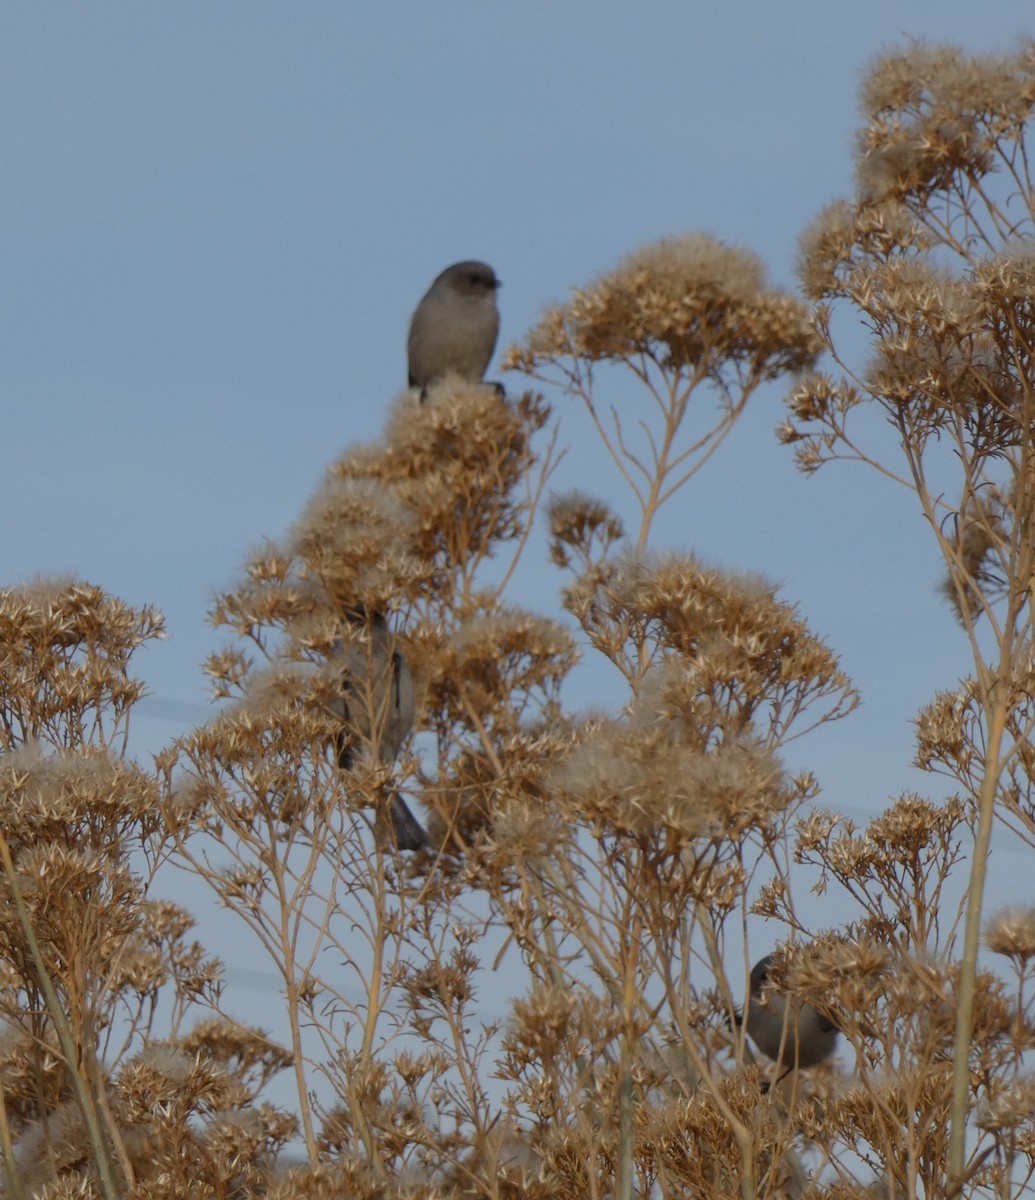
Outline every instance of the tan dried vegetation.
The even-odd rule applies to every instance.
[[[633,535],[607,500],[573,493],[541,503],[557,457],[545,401],[532,393],[502,403],[489,387],[462,388],[429,404],[398,403],[383,442],[344,453],[284,544],[266,545],[212,612],[237,640],[207,663],[222,709],[145,769],[126,755],[129,715],[143,688],[129,673],[133,650],[162,633],[161,619],[72,580],[0,592],[2,859],[0,1124],[4,1193],[16,1197],[725,1197],[1021,1195],[1035,1165],[1035,1084],[1029,1072],[1035,908],[982,916],[984,870],[994,821],[1028,846],[1035,842],[1031,601],[1035,584],[1035,261],[1026,138],[1035,97],[1035,47],[996,59],[915,45],[874,63],[865,87],[857,196],[830,208],[802,241],[803,301],[769,286],[754,255],[698,234],[648,246],[547,314],[507,364],[581,401],[636,508]],[[973,650],[974,673],[917,717],[917,765],[950,782],[948,800],[904,794],[864,829],[814,807],[816,783],[783,768],[784,744],[850,712],[857,699],[835,656],[769,583],[651,547],[656,514],[710,458],[759,386],[795,374],[782,436],[807,472],[832,459],[857,458],[914,492],[945,560],[947,593]],[[397,756],[371,753],[340,770],[334,700],[358,613],[384,613],[418,684],[418,736]],[[834,1018],[843,1033],[839,1061],[774,1082],[770,1064],[756,1062],[736,1020],[748,967],[741,937],[751,911],[783,925],[770,980]],[[155,875],[176,865],[206,882],[282,986],[283,1045],[223,1014],[220,964],[192,939],[192,917],[151,893]],[[540,508],[549,520],[552,560],[568,574],[565,622],[514,607],[507,591]],[[562,705],[562,685],[578,660],[573,625],[587,653],[611,662],[623,689],[611,716],[576,716]],[[812,928],[794,899],[795,858],[857,914],[836,931]],[[402,795],[429,827],[429,847],[402,854],[383,816]],[[870,332],[871,360],[855,367],[833,333],[840,309],[861,318]],[[478,1005],[495,971],[511,999],[504,1020],[487,1021]],[[862,409],[884,417],[894,437],[870,447]],[[969,872],[964,912],[948,902],[950,875]]]

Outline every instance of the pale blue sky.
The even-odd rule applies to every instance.
[[[0,7],[0,255],[0,372],[5,460],[0,486],[1,584],[70,571],[135,603],[163,608],[172,638],[139,657],[152,693],[137,722],[138,752],[154,749],[205,715],[201,659],[220,639],[204,623],[211,593],[232,581],[251,546],[287,530],[333,458],[350,442],[378,438],[387,406],[405,381],[404,340],[410,310],[439,268],[459,258],[486,258],[503,278],[501,348],[532,327],[542,308],[649,240],[695,228],[759,251],[776,281],[791,285],[797,235],[824,204],[849,190],[859,71],[875,52],[906,35],[959,42],[970,50],[1009,49],[1035,26],[1030,0],[964,0],[697,4],[689,0],[378,3],[194,0],[60,4],[33,0]],[[857,466],[833,467],[806,481],[771,434],[781,415],[778,388],[759,399],[728,446],[665,517],[663,539],[726,565],[775,576],[863,689],[864,709],[823,737],[795,745],[796,764],[816,767],[829,804],[864,819],[900,788],[926,786],[907,766],[912,750],[909,724],[919,705],[966,670],[966,651],[949,610],[935,597],[939,565],[914,503]],[[563,482],[597,492],[610,479],[568,401],[555,397],[564,442],[576,442]],[[556,613],[560,576],[530,562],[520,590],[525,603]],[[605,497],[629,512],[618,489]]]

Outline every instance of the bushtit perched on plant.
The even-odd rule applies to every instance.
[[[500,285],[491,267],[479,261],[465,261],[451,265],[439,274],[421,300],[412,317],[408,338],[408,377],[410,386],[420,388],[422,403],[430,385],[447,374],[454,373],[470,383],[481,383],[493,353],[499,329],[499,314],[496,302],[496,290]]]
[[[834,1051],[839,1032],[835,1023],[808,1004],[797,1005],[770,989],[762,1000],[762,994],[767,984],[773,956],[767,955],[754,965],[750,977],[750,993],[745,1015],[742,1020],[748,1034],[758,1050],[788,1070],[815,1066],[829,1058]]]
[[[376,753],[381,764],[391,764],[414,724],[415,702],[412,676],[402,654],[392,649],[392,638],[384,615],[379,613],[368,616],[361,607],[347,613],[352,625],[366,624],[365,636],[352,641],[347,652],[342,695],[330,707],[344,722],[337,740],[339,768],[350,770],[360,756]],[[405,850],[418,850],[428,843],[427,834],[397,792],[392,799],[391,815],[397,846]]]

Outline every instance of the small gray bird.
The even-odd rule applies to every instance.
[[[768,981],[773,955],[767,955],[754,965],[750,977],[750,993],[744,1025],[749,1036],[759,1050],[788,1071],[815,1066],[829,1058],[834,1051],[839,1032],[835,1023],[808,1004],[797,1005],[769,989],[763,1002],[762,995]]]
[[[455,373],[467,381],[476,384],[481,382],[493,354],[499,330],[499,314],[496,302],[496,291],[500,283],[491,267],[480,261],[464,261],[450,266],[439,274],[421,300],[412,317],[408,338],[408,377],[410,386],[420,388],[422,403],[430,385],[449,373]]]
[[[347,614],[352,625],[365,625],[364,637],[352,640],[346,656],[342,695],[330,705],[343,724],[337,740],[338,764],[342,770],[351,770],[360,756],[375,756],[385,766],[393,762],[414,723],[415,701],[412,677],[404,656],[393,648],[393,640],[384,615],[380,613],[369,615],[358,606]],[[397,791],[392,800],[391,815],[397,846],[405,850],[417,850],[428,844],[428,836]]]

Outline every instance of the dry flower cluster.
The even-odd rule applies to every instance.
[[[958,791],[934,811],[915,797],[900,800],[891,832],[901,860],[889,893],[889,866],[859,839],[811,840],[805,851],[824,860],[839,842],[844,859],[835,873],[865,900],[867,928],[884,924],[915,953],[941,954],[911,981],[928,986],[956,1015],[940,1054],[944,1113],[926,1118],[939,1132],[936,1157],[925,1147],[904,1182],[911,1189],[921,1177],[926,1194],[981,1187],[1012,1195],[1032,1173],[1032,1113],[1016,1098],[1027,1094],[1022,1058],[1031,1036],[1024,960],[1006,949],[1001,925],[990,927],[988,948],[1009,958],[1017,975],[1015,1001],[1005,1006],[995,981],[982,975],[978,959],[985,877],[993,824],[999,820],[1027,846],[1035,845],[1032,800],[1032,602],[1035,583],[1035,268],[1035,205],[1026,139],[1035,107],[1035,43],[1007,56],[969,56],[952,47],[915,46],[877,61],[864,88],[857,197],[828,208],[802,240],[801,276],[834,371],[805,377],[792,392],[782,440],[795,443],[799,465],[808,472],[835,458],[857,458],[905,485],[916,495],[947,567],[944,588],[969,641],[975,670],[952,694],[940,694],[918,715],[916,765],[946,777]],[[915,841],[926,826],[943,861],[966,852],[971,862],[962,933],[939,907],[940,881]],[[839,310],[852,310],[870,332],[871,360],[855,368],[841,351],[834,329]],[[864,407],[883,415],[894,436],[891,453],[871,448],[853,416]],[[1022,915],[1013,913],[1009,923],[1016,932]]]
[[[832,207],[802,242],[804,303],[769,286],[754,255],[701,235],[655,243],[549,312],[507,363],[584,403],[637,510],[633,536],[613,503],[573,492],[542,502],[557,457],[544,400],[461,383],[396,403],[383,440],[341,456],[287,539],[258,551],[212,614],[237,640],[207,663],[222,709],[143,769],[126,755],[129,716],[143,686],[128,673],[133,650],[162,633],[160,618],[71,580],[0,591],[0,847],[6,902],[0,926],[0,1141],[4,1195],[15,1197],[533,1197],[1013,1197],[1027,1190],[1035,1163],[1035,1083],[1027,1065],[1035,1037],[1035,907],[982,916],[983,876],[993,822],[1035,844],[1031,601],[1035,587],[1035,263],[1025,137],[1035,102],[1035,47],[996,59],[915,46],[874,63],[866,89],[857,197]],[[782,435],[805,470],[854,456],[915,492],[946,563],[946,589],[974,653],[974,673],[918,715],[916,763],[955,789],[947,801],[903,794],[863,829],[815,807],[816,781],[784,769],[784,745],[852,712],[858,698],[833,653],[768,581],[651,547],[653,518],[715,451],[760,385],[795,374]],[[175,865],[205,881],[282,985],[284,1046],[222,1012],[220,966],[191,938],[191,916],[151,893],[155,876]],[[742,943],[749,913],[783,925],[769,984],[832,1018],[842,1033],[839,1061],[783,1076],[754,1055],[738,1012],[750,963]],[[389,748],[373,688],[351,694],[372,752],[342,764],[342,672],[373,613],[417,682],[417,735]],[[549,520],[551,560],[566,573],[565,622],[516,607],[507,596],[539,511]],[[622,703],[608,714],[566,712],[561,688],[578,661],[573,625],[585,650],[611,664]],[[838,930],[814,928],[795,900],[796,862],[843,895],[856,917]],[[860,314],[872,336],[872,360],[853,370],[832,333],[839,307]],[[892,426],[897,462],[855,436],[852,415],[868,404]],[[404,797],[429,830],[426,846],[404,851],[385,816]],[[507,970],[507,1021],[486,1021],[478,1005],[487,972]],[[969,871],[964,908],[950,903],[950,881]],[[956,501],[928,481],[955,470]]]

